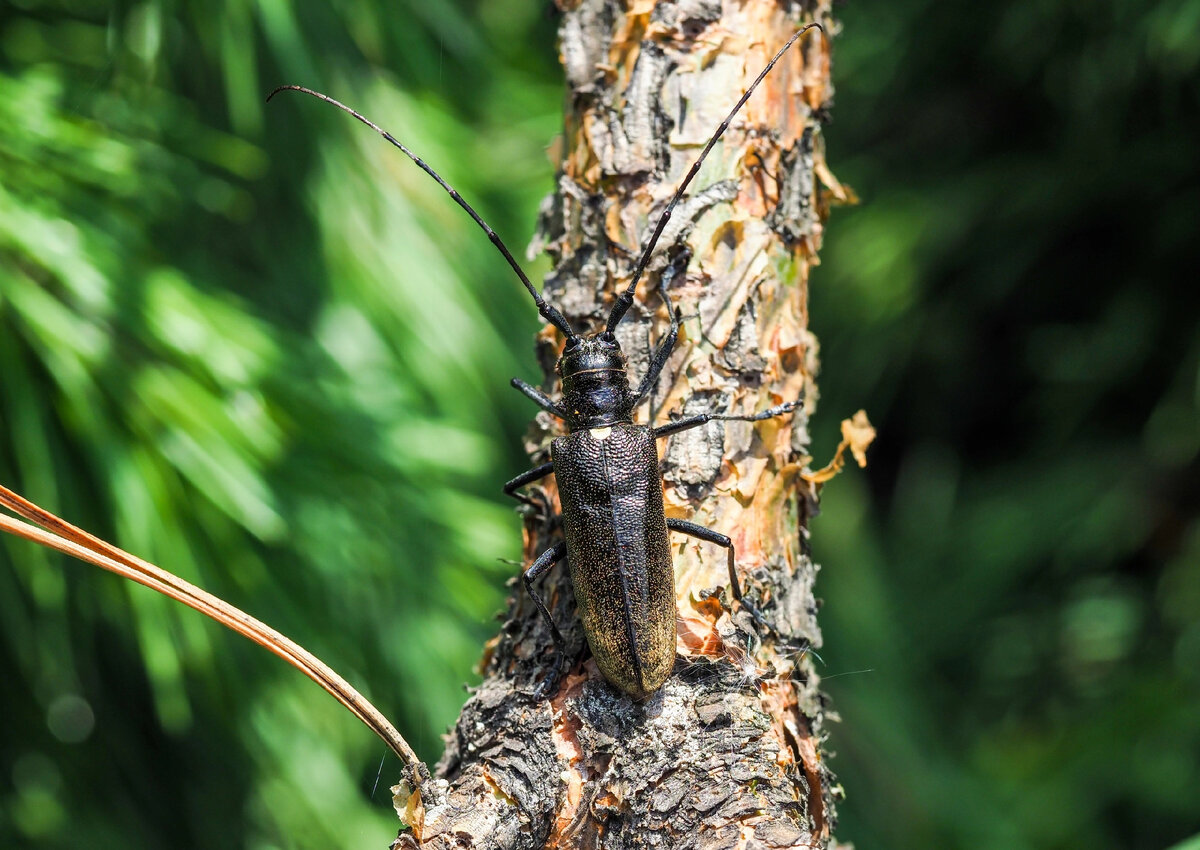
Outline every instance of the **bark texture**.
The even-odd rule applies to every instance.
[[[814,30],[793,47],[740,112],[673,216],[629,315],[617,331],[636,385],[668,320],[658,289],[668,262],[687,267],[668,284],[684,318],[679,343],[639,421],[654,424],[701,411],[751,413],[806,394],[806,410],[759,423],[713,423],[660,441],[667,515],[699,522],[733,538],[744,589],[785,641],[761,630],[730,595],[723,549],[673,534],[678,617],[675,670],[659,693],[635,702],[606,683],[585,651],[566,568],[558,568],[542,582],[542,591],[576,658],[555,696],[538,704],[530,696],[554,656],[551,638],[517,580],[505,624],[484,655],[485,680],[465,705],[434,780],[424,782],[420,797],[401,785],[396,802],[410,826],[396,846],[438,848],[782,848],[831,846],[838,790],[822,745],[830,715],[804,645],[820,646],[813,586],[816,570],[805,545],[807,519],[815,510],[815,485],[805,478],[808,417],[816,398],[817,343],[807,327],[807,283],[821,239],[826,203],[842,190],[825,167],[819,120],[831,101],[829,38]],[[555,259],[544,292],[578,329],[599,330],[615,293],[627,283],[640,250],[676,186],[737,98],[798,26],[817,20],[833,31],[828,2],[681,0],[670,2],[562,0],[561,52],[567,83],[564,144],[557,190],[543,205],[537,244]],[[526,516],[526,563],[560,538],[557,530],[533,514]],[[527,440],[533,462],[544,462],[560,424],[541,412]],[[549,326],[537,338],[548,393],[557,395],[552,371],[563,339]],[[554,511],[559,499],[551,476],[541,490]]]

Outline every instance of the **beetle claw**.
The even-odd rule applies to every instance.
[[[782,648],[794,651],[807,651],[811,645],[807,638],[790,635],[783,632],[767,620],[758,607],[743,597],[738,600],[739,605],[749,614],[756,626],[756,635],[760,640],[767,635],[773,636]]]
[[[767,632],[771,633],[775,632],[774,628],[769,624],[759,609],[749,601],[743,598],[740,602],[741,607],[750,615],[757,625]]]
[[[540,702],[546,699],[557,691],[557,686],[562,674],[562,660],[558,659],[545,678],[533,692],[533,698],[536,702]]]

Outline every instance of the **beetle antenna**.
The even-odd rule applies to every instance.
[[[544,319],[554,325],[569,337],[576,337],[575,333],[566,319],[559,311],[544,300],[498,235],[462,197],[458,192],[424,161],[388,132],[355,110],[327,95],[299,85],[284,85],[276,88],[267,96],[267,103],[279,92],[287,90],[302,92],[332,105],[346,112],[362,123],[374,130],[413,161],[419,167],[435,180],[450,196],[484,231],[517,275],[532,296],[539,313]]]
[[[751,96],[757,87],[792,45],[810,29],[816,28],[824,32],[824,27],[819,23],[813,22],[795,32],[759,74],[720,125],[686,175],[658,221],[641,255],[629,285],[616,300],[606,324],[606,330],[612,332],[632,304],[637,286],[658,241],[676,206],[707,156],[727,129],[732,120]]]
[[[324,689],[380,737],[406,766],[417,766],[421,764],[416,754],[391,723],[347,681],[300,645],[253,617],[221,599],[170,573],[78,528],[0,485],[0,505],[35,524],[31,525],[0,514],[0,530],[56,550],[151,588],[206,615],[265,648],[301,671]]]

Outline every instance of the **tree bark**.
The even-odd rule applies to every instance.
[[[818,485],[805,478],[808,418],[816,399],[817,344],[807,325],[807,283],[821,240],[827,201],[842,191],[825,167],[819,121],[831,99],[829,38],[814,30],[793,47],[737,116],[673,216],[619,336],[635,386],[669,320],[658,290],[669,262],[687,270],[669,281],[671,298],[684,314],[680,339],[649,405],[638,410],[655,424],[700,411],[751,413],[803,395],[807,404],[793,416],[753,423],[714,423],[670,437],[662,447],[667,514],[714,528],[734,539],[742,585],[774,629],[762,630],[730,596],[723,549],[673,535],[678,611],[677,659],[673,674],[659,693],[637,703],[607,684],[585,652],[567,569],[559,568],[543,581],[542,591],[576,658],[553,698],[537,703],[530,695],[554,658],[551,638],[517,580],[506,622],[483,656],[484,680],[464,707],[433,781],[398,787],[397,806],[409,825],[396,847],[555,848],[769,848],[831,846],[838,789],[822,746],[830,714],[805,647],[821,646],[813,588],[816,569],[804,543]],[[545,293],[578,329],[598,330],[674,189],[737,98],[798,26],[817,20],[831,30],[830,2],[685,0],[673,2],[562,0],[561,55],[568,85],[559,190],[544,203],[536,243],[554,258]],[[527,438],[533,463],[543,463],[561,424],[540,412]],[[525,520],[527,563],[560,538],[558,530],[531,514]],[[547,393],[557,394],[552,369],[564,340],[550,325],[537,338]],[[547,502],[558,507],[553,477],[543,487]]]

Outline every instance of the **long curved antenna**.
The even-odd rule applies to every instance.
[[[606,324],[606,330],[612,332],[632,304],[638,283],[658,241],[675,207],[681,199],[687,187],[698,172],[706,157],[726,130],[732,120],[751,96],[757,87],[790,47],[803,35],[811,29],[816,28],[824,32],[823,25],[813,22],[795,32],[759,74],[720,125],[684,178],[660,218],[642,253],[629,284],[625,291],[617,298]]]
[[[0,515],[0,530],[62,552],[153,589],[206,615],[265,648],[301,671],[336,699],[385,742],[406,766],[422,764],[416,754],[391,723],[364,697],[337,673],[301,646],[250,615],[165,570],[128,553],[74,526],[0,485],[0,505],[42,528]],[[412,774],[419,783],[420,770]]]
[[[538,292],[498,235],[461,196],[457,191],[426,163],[388,132],[355,110],[324,94],[298,85],[284,85],[276,88],[267,96],[267,103],[279,92],[287,90],[302,92],[328,103],[346,112],[362,123],[371,128],[407,156],[419,167],[434,179],[451,197],[484,231],[503,256],[532,296],[539,313],[544,319],[557,327],[570,338],[576,335],[565,317],[555,308],[547,303]]]

